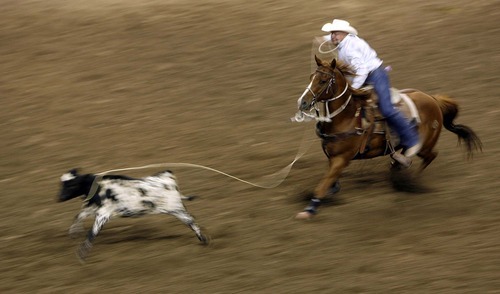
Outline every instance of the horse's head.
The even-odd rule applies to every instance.
[[[306,117],[315,119],[319,121],[331,121],[331,118],[338,114],[337,110],[342,111],[343,109],[337,109],[332,113],[330,111],[328,103],[344,96],[348,88],[348,84],[344,76],[341,71],[337,69],[336,59],[334,59],[329,63],[324,62],[315,56],[317,67],[316,71],[310,77],[310,83],[297,102],[298,112],[293,120],[299,121],[303,121]]]

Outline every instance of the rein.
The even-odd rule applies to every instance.
[[[333,118],[346,109],[352,98],[352,93],[350,93],[345,102],[333,112],[330,112],[329,103],[345,96],[350,84],[346,82],[344,88],[341,93],[331,98],[321,101],[317,101],[318,97],[322,96],[324,92],[328,93],[335,82],[335,77],[334,73],[327,72],[317,69],[316,73],[324,74],[329,76],[328,85],[322,89],[320,93],[316,94],[312,91],[311,86],[313,85],[315,76],[304,92],[304,93],[299,99],[300,102],[307,93],[310,92],[313,98],[311,102],[308,112],[302,111],[301,112],[299,104],[299,110],[296,115],[292,120],[299,122],[304,120],[307,117],[316,119],[317,122],[316,127],[316,134],[322,141],[324,146],[328,142],[346,139],[353,136],[361,136],[366,133],[367,129],[363,129],[361,125],[351,130],[330,134],[322,131],[323,125],[325,123],[331,123]],[[320,116],[320,110],[317,106],[317,102],[324,103],[325,107],[325,116]],[[361,113],[361,107],[358,107],[354,116],[354,120],[358,120]],[[360,150],[358,153],[363,154],[366,142],[363,142]],[[312,113],[313,109],[316,113]]]
[[[323,89],[319,95],[315,95],[310,88],[310,84],[307,89],[310,91],[313,97],[313,99],[316,103],[316,97],[320,97],[326,89],[328,93],[328,89],[332,87],[332,83],[335,82],[335,77],[333,74],[319,70],[316,70],[316,72],[322,73],[330,76],[332,78],[330,78],[328,86],[324,90]],[[346,83],[346,85],[343,91],[338,95],[337,96],[324,101],[318,101],[322,103],[327,103],[338,99],[342,97],[346,92],[348,88],[348,83]]]
[[[313,96],[310,109],[314,109],[316,111],[316,115],[300,111],[301,113],[295,117],[296,121],[301,121],[301,115],[316,119],[317,121],[331,122],[331,119],[341,113],[347,106],[351,100],[353,94],[350,94],[346,101],[337,109],[331,114],[328,103],[329,103],[338,99],[344,96],[347,91],[349,87],[348,83],[346,81],[345,87],[341,93],[336,96],[323,101],[317,101],[317,97],[320,97],[326,90],[327,94],[330,88],[331,89],[335,80],[335,76],[331,73],[319,70],[316,70],[317,73],[325,74],[330,76],[327,87],[323,88],[323,90],[318,94],[314,93],[311,88],[312,81],[308,86],[299,100],[308,92]],[[326,116],[320,116],[319,113],[320,110],[316,107],[317,102],[325,104]]]

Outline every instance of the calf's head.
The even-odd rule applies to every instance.
[[[72,169],[66,173],[61,176],[61,190],[59,195],[59,199],[60,202],[69,200],[85,194],[88,191],[86,176],[82,175],[79,175],[76,169]]]

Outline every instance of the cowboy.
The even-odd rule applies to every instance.
[[[330,23],[326,23],[322,28],[322,31],[329,32],[332,43],[336,46],[338,53],[338,59],[342,62],[349,65],[355,71],[355,75],[351,82],[352,87],[358,89],[367,84],[372,85],[378,97],[378,107],[382,115],[385,117],[388,124],[400,137],[400,143],[403,147],[405,157],[411,157],[415,155],[420,151],[421,145],[418,133],[415,127],[411,125],[407,119],[392,105],[390,94],[390,83],[388,75],[382,66],[383,61],[378,58],[377,54],[366,41],[358,37],[358,31],[345,20],[335,19]]]

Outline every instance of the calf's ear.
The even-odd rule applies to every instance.
[[[71,173],[71,174],[76,176],[77,174],[78,176],[78,168],[74,168],[70,170],[69,173]]]

